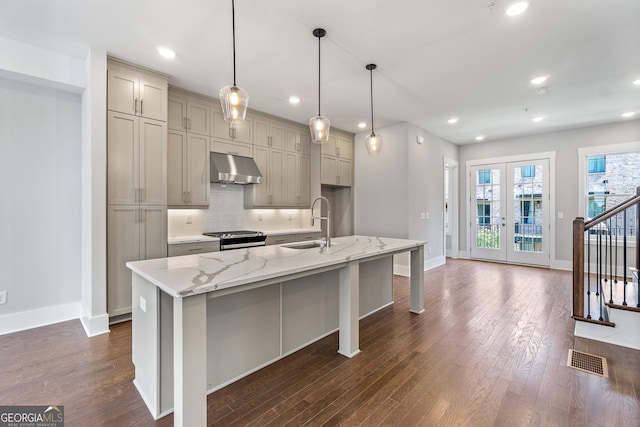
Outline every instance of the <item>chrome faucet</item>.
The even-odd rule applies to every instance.
[[[330,203],[327,198],[323,196],[318,196],[313,202],[311,206],[311,226],[314,226],[315,219],[323,220],[327,220],[327,229],[326,246],[329,247],[331,246],[331,236],[330,238],[331,230],[330,226],[331,208]],[[313,216],[313,212],[315,205],[318,200],[324,200],[327,205],[327,216],[322,218],[321,214],[317,217]]]

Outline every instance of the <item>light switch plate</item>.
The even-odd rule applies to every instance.
[[[139,301],[140,309],[144,312],[146,312],[146,301],[141,295],[140,297],[140,303]]]
[[[7,300],[7,291],[0,291],[0,304],[6,304]]]

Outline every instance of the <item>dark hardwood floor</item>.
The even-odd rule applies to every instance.
[[[336,333],[209,396],[208,401],[208,425],[221,426],[246,425],[261,426],[451,426],[640,426],[640,351],[573,337],[571,313],[571,272],[460,260],[448,260],[447,265],[425,272],[426,313],[418,315],[408,313],[408,280],[398,276],[395,280],[395,304],[361,321],[360,328],[361,353],[352,360],[338,354]],[[0,337],[0,405],[65,405],[66,426],[172,426],[172,415],[154,422],[134,387],[130,323],[113,325],[111,333],[87,339],[78,320]],[[609,380],[565,367],[569,348],[607,357],[609,368]]]

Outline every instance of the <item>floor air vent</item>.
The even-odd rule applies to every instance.
[[[608,371],[606,358],[570,349],[569,352],[567,362],[567,366],[589,373],[597,375],[608,379]]]

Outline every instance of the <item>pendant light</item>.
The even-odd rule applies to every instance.
[[[220,100],[224,118],[225,121],[231,123],[232,125],[244,121],[248,105],[248,94],[243,88],[236,86],[236,60],[235,37],[235,7],[234,0],[232,0],[232,20],[233,42],[233,86],[228,85],[222,88],[219,93]]]
[[[321,115],[320,110],[320,39],[326,35],[326,31],[320,27],[313,30],[313,35],[318,38],[318,115],[309,119],[309,126],[313,143],[320,144],[328,142],[330,126],[330,122],[328,118]]]
[[[380,136],[375,134],[374,130],[373,107],[373,79],[372,75],[373,71],[377,68],[376,64],[366,64],[366,69],[370,71],[370,75],[371,89],[370,93],[371,95],[371,134],[366,137],[365,143],[368,154],[376,154],[380,153],[382,141]]]

